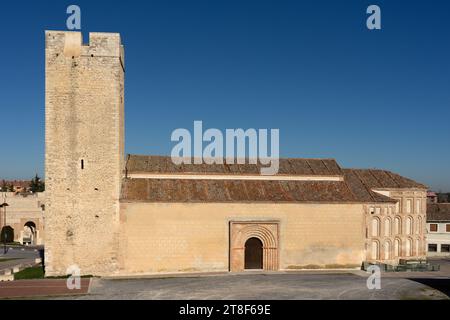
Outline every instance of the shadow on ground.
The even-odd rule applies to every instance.
[[[450,297],[450,278],[448,279],[438,279],[426,278],[422,278],[416,279],[418,278],[414,278],[412,279],[408,279],[410,280],[428,286],[441,292]]]

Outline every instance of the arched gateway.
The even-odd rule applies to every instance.
[[[251,238],[246,242],[245,247],[245,269],[248,270],[262,270],[263,268],[263,244],[261,240],[257,238]]]
[[[278,222],[230,222],[230,271],[237,272],[252,269],[256,269],[268,271],[276,271],[279,267],[278,239],[279,227]]]

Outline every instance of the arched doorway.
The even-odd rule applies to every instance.
[[[247,269],[257,269],[267,271],[275,271],[279,269],[279,247],[278,243],[279,231],[279,222],[275,221],[266,221],[262,222],[252,221],[237,221],[235,222],[230,222],[230,255],[229,266],[231,272],[241,272]],[[249,265],[251,261],[255,262]],[[260,259],[258,255],[262,256]]]
[[[397,257],[401,257],[401,240],[399,239],[395,239],[394,246],[394,255],[397,259]]]
[[[376,237],[380,236],[380,220],[377,218],[373,218],[372,223],[372,237]]]
[[[390,260],[391,256],[391,244],[388,240],[387,242],[386,240],[384,250],[385,250],[384,255],[384,259],[386,260]]]
[[[257,238],[249,238],[245,244],[245,269],[248,270],[262,270],[263,268],[263,245],[262,241]]]
[[[406,247],[405,252],[406,250],[406,256],[410,257],[411,256],[413,255],[413,251],[412,253],[413,247],[413,243],[412,239],[407,239],[406,242]]]
[[[392,232],[391,229],[391,220],[390,218],[386,218],[385,221],[384,235],[387,237],[390,237]]]
[[[23,238],[22,240],[23,244],[29,244],[33,245],[35,244],[36,236],[36,225],[34,222],[30,221],[24,225],[23,234]]]
[[[372,244],[372,260],[378,260],[380,255],[378,254],[380,253],[379,250],[379,245],[378,241],[373,241]]]
[[[402,222],[400,217],[396,217],[395,220],[395,233],[396,235],[400,235],[402,232],[402,226],[401,228]]]
[[[6,226],[4,227],[3,227],[0,233],[0,243],[4,243],[6,240],[6,243],[10,243],[14,242],[14,229],[10,226]]]

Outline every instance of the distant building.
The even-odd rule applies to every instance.
[[[17,242],[22,244],[39,245],[43,245],[44,227],[44,193],[28,194],[20,194],[8,192],[6,193],[0,193],[0,203],[7,203],[6,215],[3,208],[0,209],[0,227],[2,238],[0,242],[3,243],[5,234],[7,238],[7,242]]]
[[[438,197],[437,193],[432,191],[428,191],[427,194],[427,203],[438,203]]]
[[[24,180],[0,180],[0,191],[2,192],[6,192],[11,191],[9,188],[9,186],[13,185],[13,192],[25,192],[29,190],[30,185],[30,181]],[[8,188],[8,190],[3,190],[4,187],[3,184]]]
[[[428,204],[427,209],[427,236],[428,256],[450,256],[450,203],[439,203],[433,204]]]

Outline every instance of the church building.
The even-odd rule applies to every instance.
[[[260,165],[242,164],[188,164],[177,165],[167,156],[124,155],[124,84],[126,65],[120,35],[108,33],[89,33],[89,44],[84,44],[80,32],[46,31],[46,159],[45,270],[47,276],[65,275],[69,267],[78,266],[82,274],[104,276],[168,273],[219,272],[241,272],[247,270],[282,271],[308,269],[359,269],[364,262],[398,264],[400,259],[425,259],[426,186],[389,171],[342,168],[334,159],[280,159],[278,175],[260,176]]]

